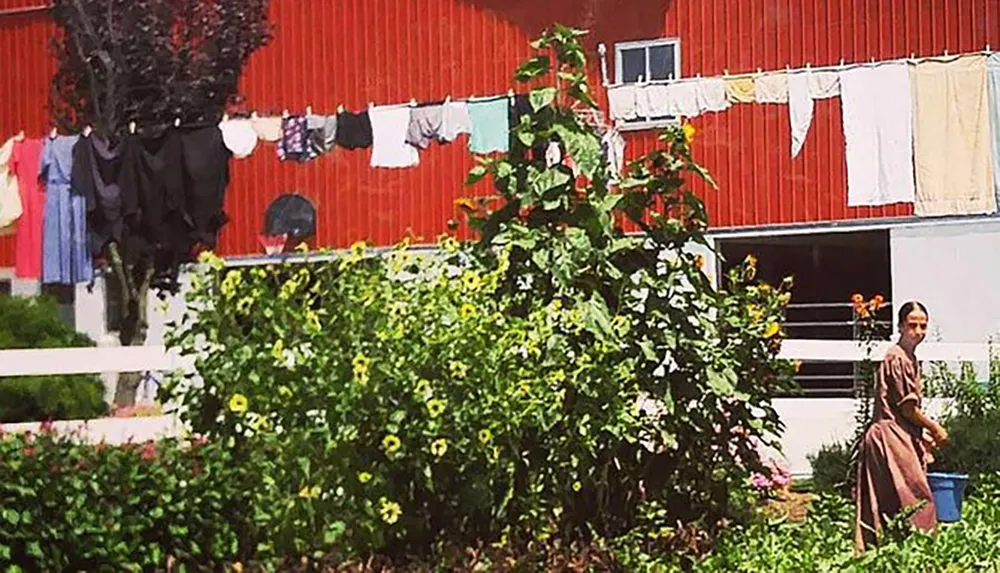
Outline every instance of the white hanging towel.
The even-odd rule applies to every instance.
[[[405,141],[409,127],[411,109],[407,107],[374,107],[369,110],[369,117],[372,128],[373,144],[370,165],[374,168],[402,168],[415,166],[419,164],[419,154],[417,149]]]
[[[18,182],[16,177],[9,167],[14,145],[15,139],[11,137],[0,149],[0,235],[12,234],[16,228],[16,221],[22,216],[22,203],[20,197]]]
[[[615,87],[609,88],[607,93],[609,102],[609,109],[611,118],[616,121],[625,121],[634,120],[638,117],[637,110],[637,87],[634,85],[621,85]]]
[[[791,157],[797,157],[803,147],[813,119],[814,105],[810,91],[811,73],[806,71],[789,74],[788,84],[789,113],[791,129]]]
[[[706,78],[694,81],[694,85],[699,112],[703,113],[708,112],[720,112],[729,109],[732,105],[727,96],[727,90],[725,80],[721,78]]]
[[[783,104],[788,102],[789,95],[788,74],[783,71],[781,72],[767,73],[759,75],[755,78],[755,98],[758,103],[768,103]]]
[[[699,115],[701,111],[699,104],[698,93],[698,82],[694,81],[682,81],[674,83],[667,84],[663,93],[666,100],[664,104],[668,116],[695,117]]]
[[[810,72],[810,80],[809,84],[810,94],[813,99],[824,99],[836,97],[840,95],[840,83],[838,73],[833,71],[823,71],[819,72]]]
[[[910,74],[906,64],[885,64],[874,67],[862,67],[841,71],[840,78],[843,124],[846,149],[848,207],[854,207],[913,202],[915,197],[915,185],[913,155],[913,118]]]

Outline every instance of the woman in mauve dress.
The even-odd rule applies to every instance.
[[[905,508],[927,502],[911,519],[911,523],[917,528],[930,532],[936,528],[936,514],[926,472],[931,448],[944,444],[948,438],[947,432],[922,411],[922,388],[919,367],[914,351],[927,335],[928,312],[921,303],[913,301],[902,305],[898,314],[900,334],[898,342],[888,350],[878,372],[875,389],[873,422],[862,441],[857,476],[855,545],[858,553],[875,544],[876,534],[885,524],[885,519],[895,515]]]

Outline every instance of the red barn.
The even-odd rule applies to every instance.
[[[712,77],[752,72],[832,66],[978,52],[1000,45],[1000,3],[996,0],[571,0],[271,0],[274,41],[254,56],[242,82],[247,108],[262,115],[313,111],[332,114],[340,106],[357,111],[370,105],[501,94],[513,87],[514,68],[530,53],[529,40],[556,21],[592,31],[585,39],[593,82],[606,119],[608,114],[599,46],[605,45],[608,79],[612,83],[649,79]],[[792,336],[837,338],[850,335],[850,312],[843,304],[853,292],[886,294],[887,299],[923,297],[944,339],[979,341],[1000,328],[1000,297],[993,286],[1000,277],[994,246],[1000,247],[1000,228],[992,216],[916,217],[912,203],[849,208],[842,102],[836,97],[816,100],[811,128],[801,154],[792,158],[789,105],[746,103],[690,119],[697,128],[695,155],[717,180],[719,190],[699,189],[706,202],[718,251],[733,260],[754,251],[761,261],[761,274],[772,280],[794,273],[798,286]],[[419,166],[408,169],[371,169],[368,152],[337,150],[309,163],[280,162],[271,146],[261,146],[246,160],[236,161],[225,207],[232,220],[221,234],[220,251],[230,256],[262,256],[258,236],[267,204],[282,193],[295,192],[310,198],[318,212],[315,246],[341,248],[361,238],[385,246],[410,233],[431,243],[456,215],[454,200],[488,190],[464,188],[464,176],[475,161],[462,142],[422,151]],[[46,99],[52,66],[47,46],[53,31],[43,0],[0,0],[0,43],[9,63],[0,81],[0,129],[10,135],[22,129],[38,136],[48,130]],[[624,124],[627,157],[642,154],[657,144],[654,121]],[[15,237],[0,238],[0,267],[12,266]],[[812,387],[844,390],[846,383],[827,372]],[[33,288],[13,282],[16,293]]]

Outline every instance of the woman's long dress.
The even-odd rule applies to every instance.
[[[886,517],[892,517],[903,509],[924,502],[928,502],[910,520],[914,526],[927,532],[936,529],[936,514],[926,472],[926,450],[921,438],[922,429],[903,415],[902,407],[909,402],[920,408],[922,400],[922,388],[919,369],[916,358],[897,344],[888,350],[879,370],[876,386],[873,423],[865,435],[860,452],[857,487],[855,545],[859,552],[875,543],[875,532],[884,526]]]

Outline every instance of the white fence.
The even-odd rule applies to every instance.
[[[185,360],[161,346],[136,347],[0,350],[0,376],[94,373],[113,373],[137,371],[171,371],[189,366]],[[810,471],[807,456],[824,444],[852,436],[854,404],[850,398],[781,398],[775,400],[775,405],[786,427],[782,440],[783,451],[793,475],[806,475]],[[176,420],[168,416],[151,418],[105,419],[86,422],[69,421],[56,423],[58,429],[86,429],[88,439],[117,443],[177,435],[182,430]],[[786,340],[782,346],[781,358],[806,362],[848,362],[865,360],[866,352],[860,344],[852,341]],[[919,357],[925,361],[989,363],[990,349],[986,344],[936,343],[929,342],[919,347]],[[37,429],[38,424],[4,425],[5,431],[20,431]],[[889,343],[881,343],[872,350],[871,358],[878,359],[883,355]]]

